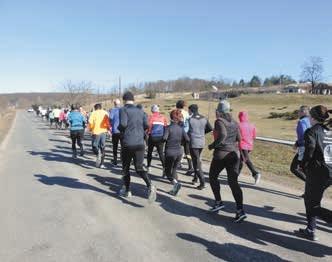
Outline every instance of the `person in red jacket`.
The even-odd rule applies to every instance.
[[[256,127],[252,124],[249,121],[249,117],[247,112],[244,111],[239,113],[239,119],[240,123],[239,124],[241,136],[240,149],[241,156],[241,160],[239,170],[239,174],[240,174],[243,166],[243,162],[246,164],[255,180],[255,184],[258,184],[260,180],[261,175],[255,168],[249,157],[250,152],[253,150],[254,140],[256,137]]]
[[[151,170],[150,170],[152,158],[152,154],[154,147],[156,147],[158,152],[159,156],[163,169],[163,178],[165,175],[164,171],[165,165],[165,158],[163,153],[164,143],[163,138],[167,124],[167,120],[166,117],[159,112],[159,106],[157,105],[152,105],[151,110],[152,114],[148,117],[148,126],[149,124],[148,133],[148,145],[147,162],[147,166],[148,172],[149,174]]]

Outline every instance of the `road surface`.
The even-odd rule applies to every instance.
[[[228,186],[222,186],[222,196],[227,205],[225,210],[213,215],[206,211],[213,202],[210,187],[201,192],[193,189],[188,176],[180,175],[184,187],[177,198],[166,193],[172,188],[166,180],[161,179],[161,172],[158,160],[153,160],[153,179],[158,189],[157,203],[148,205],[142,180],[135,176],[132,180],[133,197],[128,200],[119,199],[116,194],[121,184],[120,169],[110,169],[108,155],[107,170],[95,169],[94,158],[89,148],[90,142],[85,140],[87,155],[75,161],[71,157],[71,150],[67,131],[49,130],[46,124],[31,114],[19,111],[12,129],[0,149],[0,261],[29,261],[33,262],[58,261],[168,261],[331,261],[332,253],[331,228],[323,222],[319,222],[319,242],[312,242],[298,238],[293,234],[293,230],[305,225],[304,208],[303,201],[297,197],[301,192],[294,191],[263,180],[259,186],[252,185],[253,178],[241,176],[241,184],[244,190],[245,208],[249,218],[241,224],[232,223],[235,208]],[[324,205],[331,208],[331,202],[325,200]],[[221,175],[221,182],[225,185],[225,177]]]

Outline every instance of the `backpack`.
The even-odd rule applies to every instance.
[[[151,133],[150,132],[151,137],[163,137],[165,131],[165,127],[163,122],[154,121],[152,124]]]

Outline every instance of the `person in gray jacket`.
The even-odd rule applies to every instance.
[[[199,114],[198,109],[198,105],[194,104],[189,106],[189,113],[191,116],[189,120],[189,128],[188,135],[190,139],[189,148],[190,146],[190,152],[193,163],[194,171],[194,175],[193,184],[195,184],[199,178],[200,185],[196,188],[200,190],[204,189],[205,185],[204,175],[202,170],[200,157],[203,149],[205,146],[205,134],[211,132],[212,128],[208,120],[203,116]]]

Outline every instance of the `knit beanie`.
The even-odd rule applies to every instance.
[[[159,106],[155,104],[151,106],[151,112],[156,113],[154,112],[159,112]]]
[[[221,113],[229,113],[230,111],[230,104],[227,100],[223,100],[220,102],[219,103],[216,110],[217,111]]]

